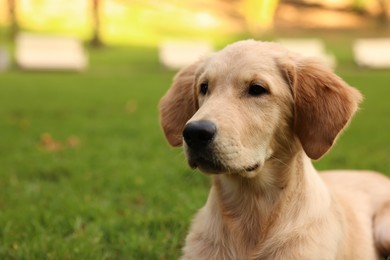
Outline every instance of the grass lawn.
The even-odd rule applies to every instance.
[[[210,179],[187,168],[181,149],[171,149],[165,142],[158,123],[157,102],[168,87],[174,73],[163,70],[157,63],[157,51],[153,49],[107,48],[90,52],[91,68],[85,73],[25,73],[15,70],[0,74],[0,259],[174,259],[179,256],[184,237],[192,216],[205,201]],[[390,71],[371,71],[354,67],[348,47],[348,40],[331,38],[328,44],[341,59],[338,72],[345,80],[362,91],[366,98],[361,110],[346,133],[331,152],[315,166],[320,169],[339,168],[375,169],[390,175],[390,106],[388,100],[390,93]],[[42,138],[49,135],[53,138],[42,145]]]

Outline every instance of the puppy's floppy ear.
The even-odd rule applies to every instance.
[[[305,152],[312,159],[318,159],[326,153],[331,147],[340,131],[344,128],[358,108],[358,104],[362,100],[362,96],[359,91],[351,87],[329,69],[317,61],[312,59],[302,58],[295,57],[282,65],[283,70],[288,79],[289,83],[292,88],[294,99],[294,128]]]
[[[195,113],[197,109],[197,103],[195,97],[195,76],[198,69],[203,62],[199,61],[180,70],[176,75],[170,88],[167,92],[161,99],[159,104],[160,118],[160,123],[167,139],[170,145],[175,146],[180,146],[182,143],[182,134],[185,124]]]

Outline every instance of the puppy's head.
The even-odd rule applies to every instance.
[[[252,177],[272,158],[280,160],[284,157],[291,157],[302,148],[311,159],[318,159],[329,150],[337,136],[357,109],[361,96],[357,90],[352,88],[329,70],[317,62],[291,53],[277,44],[249,40],[235,43],[218,52],[208,59],[204,59],[180,71],[176,76],[171,87],[160,102],[160,121],[168,142],[173,146],[180,146],[183,142],[187,159],[191,167],[197,167],[207,173],[232,173]]]

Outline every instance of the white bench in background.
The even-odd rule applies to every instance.
[[[182,68],[195,62],[200,58],[207,55],[211,54],[214,50],[210,43],[203,41],[164,41],[159,46],[159,60],[162,65],[167,68],[176,70]]]
[[[336,59],[334,55],[327,52],[324,43],[320,39],[310,38],[305,39],[280,39],[276,41],[288,49],[301,55],[305,57],[310,57],[317,58],[329,67],[333,69],[335,68],[337,64]]]
[[[82,44],[80,41],[73,37],[59,36],[44,35],[28,33],[20,33],[16,40],[16,53],[15,57],[17,65],[21,68],[27,70],[72,70],[79,71],[85,69],[87,66],[88,60]]]
[[[355,61],[359,66],[382,69],[385,68],[390,68],[390,38],[378,38],[374,39],[357,39],[353,44],[353,50]]]

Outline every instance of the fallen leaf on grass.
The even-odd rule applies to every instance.
[[[80,144],[80,139],[76,136],[72,136],[74,135],[70,136],[67,139],[67,146],[70,148],[75,148],[79,146]]]
[[[133,100],[129,100],[126,104],[125,108],[126,112],[131,113],[132,113],[136,112],[138,105],[137,101]]]
[[[51,135],[50,133],[43,133],[40,138],[40,147],[44,150],[51,152],[55,152],[63,149],[63,144],[59,141],[55,140]]]
[[[41,133],[39,147],[44,150],[50,152],[57,152],[67,148],[75,148],[79,146],[80,144],[80,139],[76,136],[73,135],[68,137],[65,141],[55,140],[50,133],[43,133],[42,135]]]

